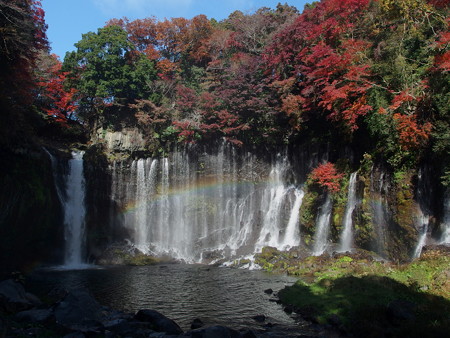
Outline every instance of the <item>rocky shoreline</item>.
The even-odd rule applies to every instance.
[[[26,291],[19,276],[0,282],[0,337],[59,337],[72,338],[95,337],[197,337],[201,338],[240,337],[244,338],[261,337],[331,337],[360,336],[352,331],[357,323],[364,329],[371,325],[382,335],[394,332],[399,328],[412,326],[418,320],[416,308],[423,308],[430,312],[430,318],[436,320],[433,329],[445,328],[448,323],[442,316],[448,307],[449,277],[450,272],[447,265],[450,249],[446,246],[424,246],[422,257],[407,265],[400,265],[375,259],[369,252],[358,252],[316,257],[303,257],[303,253],[298,251],[282,252],[268,247],[255,257],[255,262],[267,271],[282,272],[300,277],[296,285],[280,290],[264,289],[268,302],[277,302],[296,323],[290,326],[279,324],[261,314],[249,318],[256,324],[250,327],[238,328],[230,322],[225,326],[212,323],[205,324],[201,318],[192,318],[189,330],[183,330],[175,321],[152,309],[141,309],[134,314],[100,305],[87,289],[54,289],[39,298]],[[369,302],[379,302],[365,296],[368,285],[372,292],[379,292],[378,298],[387,298],[386,302],[372,307],[379,312],[379,318],[366,322],[354,315],[366,313]],[[162,262],[132,254],[114,263],[134,265],[158,264]],[[340,302],[341,292],[346,295],[348,305],[361,301],[363,309],[351,314],[352,309]],[[247,262],[236,261],[233,267],[240,267]],[[310,292],[321,290],[322,296]],[[347,287],[348,282],[354,286]]]
[[[242,338],[265,337],[311,337],[322,336],[326,333],[326,337],[338,337],[342,335],[332,331],[332,327],[326,327],[297,318],[297,327],[284,327],[271,322],[263,314],[252,317],[260,328],[245,328],[237,329],[220,325],[205,326],[201,319],[197,318],[192,321],[190,330],[184,331],[176,322],[155,310],[149,309],[142,309],[133,314],[100,305],[87,289],[53,290],[42,300],[36,296],[26,291],[22,284],[11,279],[0,282],[0,337],[63,337],[68,338],[101,337],[117,338],[122,337],[187,337],[210,338],[231,337]],[[278,301],[276,294],[271,290],[264,291],[272,296],[271,301]]]

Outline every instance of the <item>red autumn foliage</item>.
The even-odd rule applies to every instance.
[[[403,91],[399,93],[400,94],[395,95],[390,106],[389,105],[389,109],[393,110],[397,110],[399,108],[403,105],[415,101],[415,98],[406,90]]]
[[[292,25],[288,26],[274,37],[274,42],[266,49],[264,57],[268,67],[273,72],[275,79],[280,80],[294,78],[299,92],[296,101],[302,105],[294,110],[285,104],[293,103],[292,98],[283,97],[283,110],[288,113],[291,118],[291,124],[301,123],[308,119],[312,114],[324,114],[328,119],[341,123],[351,132],[358,128],[357,118],[366,114],[373,108],[367,104],[366,93],[371,87],[369,65],[364,63],[363,53],[370,47],[370,43],[358,38],[354,31],[369,4],[369,0],[329,0],[319,2],[314,6],[305,10]],[[302,111],[302,118],[295,114],[291,111]]]
[[[173,125],[176,130],[178,131],[178,135],[179,139],[185,143],[195,143],[196,139],[196,135],[198,135],[198,125],[197,125],[190,121],[173,121]]]
[[[188,112],[192,111],[195,107],[197,102],[197,96],[194,90],[190,88],[180,85],[176,87],[177,95],[177,100],[176,104],[182,112]]]
[[[316,167],[310,174],[310,178],[320,186],[326,189],[330,192],[334,193],[340,191],[340,180],[343,178],[344,174],[338,172],[333,163],[329,162],[325,162]]]
[[[449,0],[427,0],[427,2],[437,8],[444,8],[449,6],[450,2]]]
[[[44,108],[48,115],[57,122],[66,125],[68,120],[76,109],[76,105],[74,97],[77,92],[76,89],[72,88],[67,91],[64,86],[68,72],[61,72],[62,64],[55,56],[53,56],[56,62],[50,69],[50,76],[48,80],[39,82],[38,85],[43,88],[43,95],[46,99],[47,103],[47,108]]]
[[[438,53],[435,57],[435,64],[436,68],[440,71],[450,71],[450,33],[448,30],[442,32],[436,46]],[[450,25],[450,19],[447,20],[447,25]]]
[[[415,115],[409,115],[398,113],[393,114],[393,118],[396,122],[396,127],[399,134],[399,138],[400,144],[403,150],[411,150],[416,149],[425,144],[429,137],[432,127],[430,123],[419,124]]]
[[[417,107],[421,103],[422,97],[416,97],[410,93],[413,90],[407,89],[395,95],[388,109],[380,108],[380,113],[385,114],[389,114],[390,111],[398,133],[400,145],[403,150],[415,150],[426,144],[432,129],[432,125],[428,122],[424,123],[419,122]],[[416,91],[420,89],[426,89],[428,86],[423,83],[420,87],[416,88]]]
[[[31,9],[33,13],[33,19],[35,27],[35,46],[37,50],[48,50],[49,44],[47,38],[46,32],[48,27],[45,21],[45,13],[42,7],[41,1],[33,0],[31,3]]]

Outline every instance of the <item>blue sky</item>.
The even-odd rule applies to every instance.
[[[119,18],[126,17],[133,19],[154,16],[161,20],[165,18],[180,17],[191,18],[199,14],[204,14],[209,18],[214,18],[219,21],[225,18],[235,10],[240,10],[245,13],[251,13],[261,7],[275,8],[279,2],[288,4],[297,7],[301,12],[305,4],[313,1],[303,0],[272,0],[42,0],[42,4],[46,14],[45,18],[48,25],[47,35],[52,47],[52,51],[63,59],[67,51],[75,50],[74,44],[81,40],[82,34],[92,31],[96,32],[98,28],[103,27],[106,21],[112,18]]]

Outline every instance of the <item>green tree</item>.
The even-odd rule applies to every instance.
[[[90,32],[83,35],[82,40],[75,44],[77,50],[66,55],[64,62],[63,70],[71,73],[71,85],[79,91],[79,116],[89,123],[96,122],[100,114],[113,110],[105,108],[115,105],[126,106],[139,98],[145,98],[151,96],[149,84],[157,78],[154,62],[135,50],[133,44],[129,41],[127,32],[119,26],[112,25],[98,29],[98,33]]]

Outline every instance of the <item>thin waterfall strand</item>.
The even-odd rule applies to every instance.
[[[313,256],[318,256],[322,255],[325,251],[327,247],[328,243],[328,239],[330,228],[330,221],[332,209],[332,202],[331,198],[329,194],[327,194],[325,201],[319,213],[316,224],[316,232],[314,240]]]
[[[356,183],[357,173],[355,172],[351,174],[349,182],[348,195],[347,204],[344,217],[343,224],[343,230],[341,238],[340,246],[339,251],[344,252],[351,251],[353,243],[353,232],[352,215],[357,203],[356,192]]]
[[[284,239],[282,246],[285,250],[291,247],[299,246],[300,242],[299,215],[304,195],[303,189],[295,189],[294,191],[295,197],[295,201],[292,208]]]
[[[450,191],[447,191],[447,192],[444,199],[444,210],[443,222],[441,226],[442,228],[442,233],[440,241],[441,244],[450,244]]]
[[[425,244],[428,230],[429,222],[429,216],[425,215],[422,213],[420,217],[420,222],[421,224],[420,229],[420,233],[419,237],[418,242],[414,251],[413,256],[414,259],[420,257],[423,247]]]

